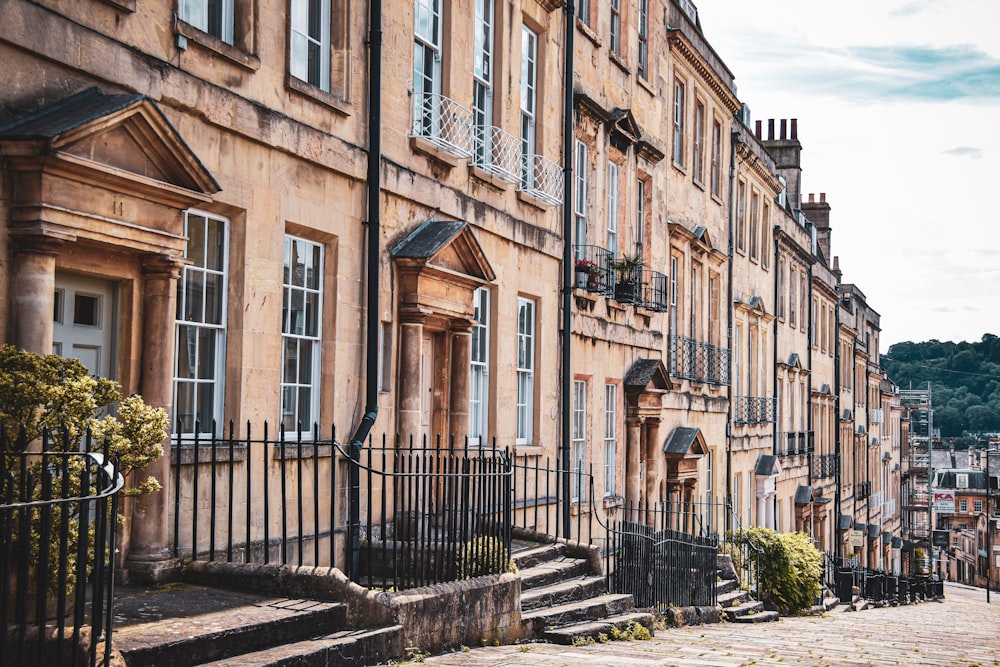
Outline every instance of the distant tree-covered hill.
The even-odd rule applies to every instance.
[[[956,437],[968,434],[1000,432],[1000,337],[986,333],[980,342],[943,342],[936,340],[916,343],[904,342],[892,345],[880,359],[890,378],[902,389],[926,388],[928,381],[931,385],[934,426],[940,428],[942,437]]]

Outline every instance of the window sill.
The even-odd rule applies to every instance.
[[[231,45],[212,35],[201,30],[182,20],[178,19],[175,23],[174,28],[175,34],[182,36],[194,44],[218,54],[229,61],[250,71],[257,71],[260,67],[260,59],[256,56],[246,52],[238,47]]]
[[[603,46],[602,42],[598,35],[594,32],[590,26],[578,17],[576,20],[576,27],[587,39],[593,43],[595,47],[600,48]]]
[[[456,167],[460,165],[460,161],[458,157],[450,153],[439,148],[431,142],[419,136],[410,136],[410,146],[413,151],[422,153],[448,167]]]
[[[507,190],[512,184],[511,182],[495,175],[479,167],[470,165],[470,174],[479,180],[490,185],[499,190]]]
[[[610,509],[621,507],[624,505],[624,500],[621,496],[613,495],[606,495],[603,499],[603,506],[605,510]]]
[[[707,191],[705,183],[701,180],[696,177],[692,177],[692,182],[697,188],[703,191]]]
[[[514,453],[518,456],[531,457],[540,457],[546,454],[545,449],[539,445],[515,445]]]
[[[352,112],[349,102],[293,76],[289,73],[286,78],[286,87],[296,93],[314,100],[344,116],[350,116]]]
[[[655,97],[656,93],[651,82],[647,80],[644,76],[638,75],[636,78],[641,88],[645,89],[649,94]]]
[[[542,211],[547,211],[549,207],[549,204],[533,196],[522,190],[518,190],[517,195],[519,200]]]
[[[683,174],[687,174],[687,168],[682,164],[674,160],[672,163],[672,167]]]
[[[631,74],[630,68],[628,64],[622,56],[615,52],[609,50],[609,59],[620,69],[627,74]]]
[[[136,4],[136,0],[102,0],[107,4],[130,13],[135,11]]]

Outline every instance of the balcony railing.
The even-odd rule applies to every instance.
[[[522,154],[522,169],[520,190],[535,198],[552,205],[558,205],[562,204],[563,186],[563,169],[559,164],[540,155]]]
[[[576,269],[574,287],[602,294],[621,303],[631,304],[651,310],[661,312],[667,310],[668,281],[666,275],[646,268],[640,264],[621,268],[622,259],[613,257],[610,251],[600,246],[586,245],[575,245],[574,249],[575,265]]]
[[[417,93],[414,99],[414,110],[411,136],[420,138],[432,144],[441,150],[449,152],[461,158],[471,157],[473,145],[473,119],[472,112],[444,95],[435,94]]]
[[[739,424],[752,424],[773,423],[775,419],[775,409],[776,403],[774,398],[746,396],[736,396],[734,400],[733,409],[734,421]]]
[[[714,385],[728,386],[730,382],[729,373],[730,350],[687,337],[672,335],[670,339],[670,360],[669,371],[671,376],[696,382],[702,382]]]
[[[872,493],[872,486],[871,482],[866,481],[858,483],[856,487],[856,491],[855,495],[857,500],[864,500],[870,497]]]
[[[804,455],[814,451],[814,432],[810,431],[802,431],[798,432],[784,432],[784,447],[779,447],[779,454],[787,456],[800,455]]]
[[[836,477],[839,471],[839,454],[825,454],[814,457],[812,464],[812,473],[814,479],[827,479]]]
[[[502,180],[512,183],[518,183],[520,178],[521,162],[521,142],[517,137],[495,126],[476,126],[473,131],[474,147],[472,158],[472,165]]]

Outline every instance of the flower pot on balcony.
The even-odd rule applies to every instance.
[[[591,276],[588,272],[577,270],[575,273],[575,280],[574,287],[581,289],[587,289]]]
[[[624,281],[616,283],[615,288],[615,300],[624,303],[637,303],[640,301],[639,296],[639,284],[633,281]]]

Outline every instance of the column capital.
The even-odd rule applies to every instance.
[[[430,312],[424,309],[414,306],[401,306],[398,311],[399,315],[398,319],[401,324],[417,324],[421,325],[425,324]]]
[[[182,268],[190,262],[181,257],[163,254],[145,254],[140,257],[143,275],[147,277],[160,277],[168,279],[179,279]]]
[[[452,318],[449,323],[449,328],[452,333],[457,334],[471,334],[476,322],[467,318]]]
[[[41,230],[12,228],[10,232],[12,243],[12,254],[27,253],[45,255],[57,257],[62,246],[72,239],[61,235],[53,234],[47,234]]]

